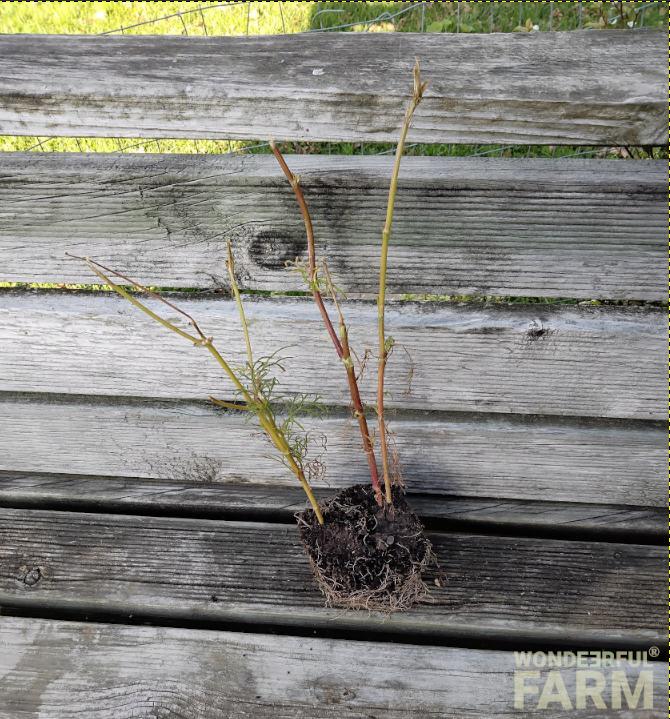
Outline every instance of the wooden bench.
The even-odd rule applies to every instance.
[[[407,365],[398,355],[389,369],[393,420],[412,504],[424,519],[446,578],[429,575],[430,601],[392,617],[325,609],[299,545],[292,515],[305,501],[300,489],[239,417],[208,404],[207,394],[233,399],[232,387],[203,353],[162,330],[113,293],[22,289],[0,291],[0,717],[199,717],[487,717],[507,715],[665,716],[665,558],[664,412],[666,168],[663,160],[404,158],[388,270],[392,293],[573,299],[579,302],[392,302],[387,317],[390,334],[410,348],[415,364],[411,395],[401,396]],[[660,30],[476,36],[321,34],[255,38],[0,36],[0,134],[362,141],[395,141],[417,56],[430,86],[409,133],[411,142],[658,146],[666,142],[666,34]],[[225,287],[225,237],[232,237],[244,288],[283,291],[304,290],[283,264],[306,251],[301,219],[290,188],[270,155],[61,154],[7,152],[0,157],[0,245],[3,282],[91,283],[90,272],[63,252],[90,255],[154,286],[210,290]],[[308,198],[320,250],[348,293],[375,293],[376,264],[392,159],[388,156],[289,155]],[[325,423],[330,490],[366,479],[365,459],[352,430],[347,433],[348,392],[312,302],[308,297],[247,297],[253,342],[261,354],[291,342],[301,346],[284,377],[286,391],[318,390],[333,410]],[[234,359],[243,349],[234,308],[225,293],[182,293],[175,297]],[[650,666],[606,666],[587,676],[572,665],[526,666],[515,652],[644,651]],[[375,311],[370,299],[346,301],[355,347],[375,346]],[[604,708],[583,687],[597,685],[601,671]],[[363,389],[372,400],[372,376]]]

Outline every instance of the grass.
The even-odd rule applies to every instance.
[[[293,33],[314,30],[342,29],[351,31],[452,32],[503,32],[532,30],[537,26],[537,31],[576,29],[580,27],[620,28],[634,21],[635,27],[667,27],[667,2],[474,2],[240,2],[226,2],[0,2],[0,33],[40,33],[93,34],[120,31],[130,34],[233,35]]]
[[[12,282],[0,281],[0,292],[4,290],[26,290],[35,289],[44,290],[97,291],[114,292],[113,287],[106,285],[94,284],[19,282]],[[189,287],[167,287],[150,285],[146,287],[153,292],[162,293],[177,292],[182,293],[207,294],[228,293],[228,290],[213,290]],[[312,297],[311,292],[305,291],[285,291],[244,289],[246,290],[239,290],[240,294],[252,296],[252,295],[269,297],[280,296]],[[134,286],[119,284],[122,288],[131,293],[143,294],[141,290],[137,290]]]
[[[629,21],[636,27],[656,27],[663,28],[667,26],[667,3],[631,2],[616,3],[606,2],[545,2],[429,2],[425,3],[391,2],[354,3],[350,2],[321,2],[312,24],[318,29],[340,28],[363,31],[446,32],[464,32],[485,33],[494,32],[568,30],[583,28],[616,28],[628,26]]]
[[[290,33],[302,31],[308,27],[314,3],[308,2],[220,2],[197,2],[17,2],[0,4],[0,31],[4,33],[37,33],[92,34],[112,32],[121,28],[127,34],[230,35]]]

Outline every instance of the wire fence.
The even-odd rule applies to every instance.
[[[159,3],[180,6],[175,12],[118,26],[95,33],[99,35],[151,33],[212,36],[226,34],[251,35],[262,11],[278,12],[278,19],[271,31],[296,34],[297,44],[301,33],[358,31],[365,32],[445,32],[449,33],[550,32],[570,30],[618,28],[638,29],[651,26],[667,26],[668,2],[414,2],[406,3],[370,2],[268,3],[241,1],[209,4],[189,3]],[[270,152],[268,142],[259,141],[238,141],[224,138],[211,141],[181,140],[176,143],[157,139],[133,139],[110,138],[94,141],[89,138],[69,138],[72,146],[67,149],[78,151],[135,152],[183,152],[227,154]],[[648,156],[648,151],[637,148],[572,147],[499,145],[495,146],[433,145],[415,143],[407,146],[408,154],[476,157],[480,156],[617,157],[626,158]],[[388,154],[394,152],[394,147],[381,143],[356,143],[350,144],[313,143],[294,143],[288,148],[301,153]],[[308,27],[296,27],[285,15],[285,10],[296,11],[286,6],[314,5]],[[64,138],[37,138],[24,151],[53,151],[55,142]],[[227,25],[225,13],[236,12],[236,21]],[[160,5],[156,3],[109,3],[115,5]]]

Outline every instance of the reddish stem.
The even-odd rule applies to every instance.
[[[316,267],[314,237],[311,219],[299,182],[299,177],[292,173],[275,144],[271,140],[270,145],[275,156],[289,182],[293,188],[302,214],[307,234],[310,275],[310,286],[315,301],[318,307],[330,337],[335,347],[339,358],[343,360],[344,354],[342,345],[338,338],[323,301],[321,294],[318,290],[316,283]]]
[[[307,236],[311,291],[338,356],[346,368],[354,416],[358,421],[367,458],[373,487],[377,502],[381,506],[383,502],[382,491],[375,457],[365,414],[358,387],[348,342],[346,327],[336,301],[340,322],[342,342],[338,337],[323,301],[321,293],[318,289],[314,234],[311,219],[303,193],[299,183],[299,177],[291,171],[280,152],[272,140],[270,146],[278,162],[294,191],[303,218]],[[331,286],[329,275],[326,269],[327,277]]]

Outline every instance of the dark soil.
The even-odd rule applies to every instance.
[[[393,488],[393,504],[381,507],[377,504],[372,487],[368,485],[356,485],[345,489],[320,505],[325,524],[319,525],[313,510],[309,508],[297,514],[299,535],[304,549],[309,557],[319,586],[329,605],[371,609],[389,612],[405,609],[425,596],[427,590],[420,573],[428,564],[433,556],[430,543],[425,536],[422,524],[407,502],[401,489],[397,487]]]

